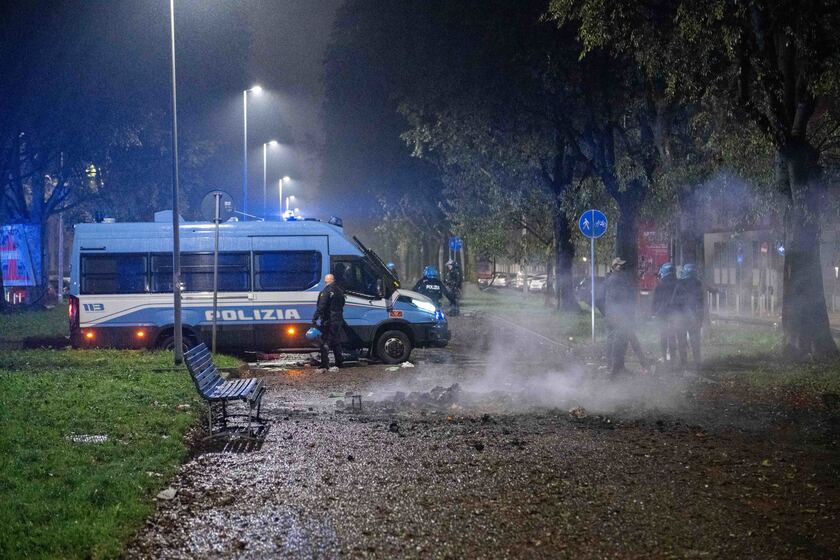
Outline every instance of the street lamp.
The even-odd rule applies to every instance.
[[[288,211],[290,206],[290,202],[294,201],[295,197],[296,196],[293,195],[286,197],[286,206],[285,210]]]
[[[243,219],[247,220],[248,212],[248,169],[247,156],[248,152],[247,131],[247,106],[248,92],[259,95],[262,91],[261,86],[257,85],[249,89],[243,90],[243,210],[244,212]]]
[[[266,215],[267,207],[267,150],[268,146],[274,147],[278,146],[278,142],[276,140],[272,140],[263,144],[263,190],[262,213],[263,217],[267,216]]]
[[[170,31],[172,99],[172,184],[173,262],[172,284],[173,296],[174,364],[179,365],[183,362],[181,300],[180,293],[180,268],[179,209],[178,201],[179,195],[179,166],[177,120],[177,104],[175,38],[174,0],[170,0]]]
[[[287,183],[291,180],[288,176],[284,176],[278,180],[279,207],[282,216],[283,208],[283,183]]]

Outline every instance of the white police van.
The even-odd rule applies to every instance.
[[[305,338],[327,270],[333,273],[346,293],[344,342],[349,349],[368,349],[371,355],[391,364],[407,360],[414,347],[445,347],[450,336],[445,315],[426,296],[402,289],[378,257],[354,238],[355,244],[344,233],[339,219],[326,223],[315,220],[227,222],[220,225],[217,324],[217,348],[227,351],[311,351],[313,344]],[[72,347],[171,348],[174,344],[172,288],[172,233],[171,212],[160,212],[155,222],[76,224],[73,244],[70,299],[70,330]],[[180,222],[183,337],[187,346],[209,340],[213,316],[212,306],[214,226],[211,222]]]

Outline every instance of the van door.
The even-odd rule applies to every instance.
[[[323,286],[323,276],[327,273],[329,265],[329,237],[322,235],[275,235],[252,237],[253,263],[253,318],[256,349],[267,351],[288,348],[300,348],[310,346],[304,335],[314,313],[319,291]]]
[[[336,280],[345,292],[346,302],[344,312],[344,320],[349,328],[345,332],[344,341],[351,347],[360,347],[369,346],[373,341],[375,330],[388,316],[388,301],[378,295],[378,287],[382,282],[381,277],[377,274],[376,269],[366,258],[355,256],[334,256],[331,260],[331,272],[335,275]]]

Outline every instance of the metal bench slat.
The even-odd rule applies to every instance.
[[[209,400],[214,398],[214,394],[218,386],[223,384],[225,382],[219,379],[217,382],[211,383],[205,386],[199,391],[202,397]]]
[[[199,356],[194,359],[189,360],[187,363],[188,369],[192,371],[197,371],[204,368],[208,364],[212,363],[212,358],[209,353],[208,354]]]
[[[221,377],[216,367],[212,363],[207,366],[201,370],[194,373],[193,377],[199,380],[203,379],[209,376],[214,377]]]
[[[189,357],[196,353],[201,351],[202,350],[207,348],[205,343],[201,343],[189,349],[184,353],[184,357]]]

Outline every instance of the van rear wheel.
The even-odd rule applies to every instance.
[[[412,346],[409,338],[403,331],[397,330],[390,330],[382,333],[376,341],[376,354],[382,361],[388,364],[395,364],[403,362],[409,359],[412,350]]]
[[[156,346],[158,350],[173,351],[175,346],[175,339],[174,334],[171,333],[160,338]],[[186,351],[193,347],[198,343],[190,336],[185,333],[182,337],[182,351]]]

